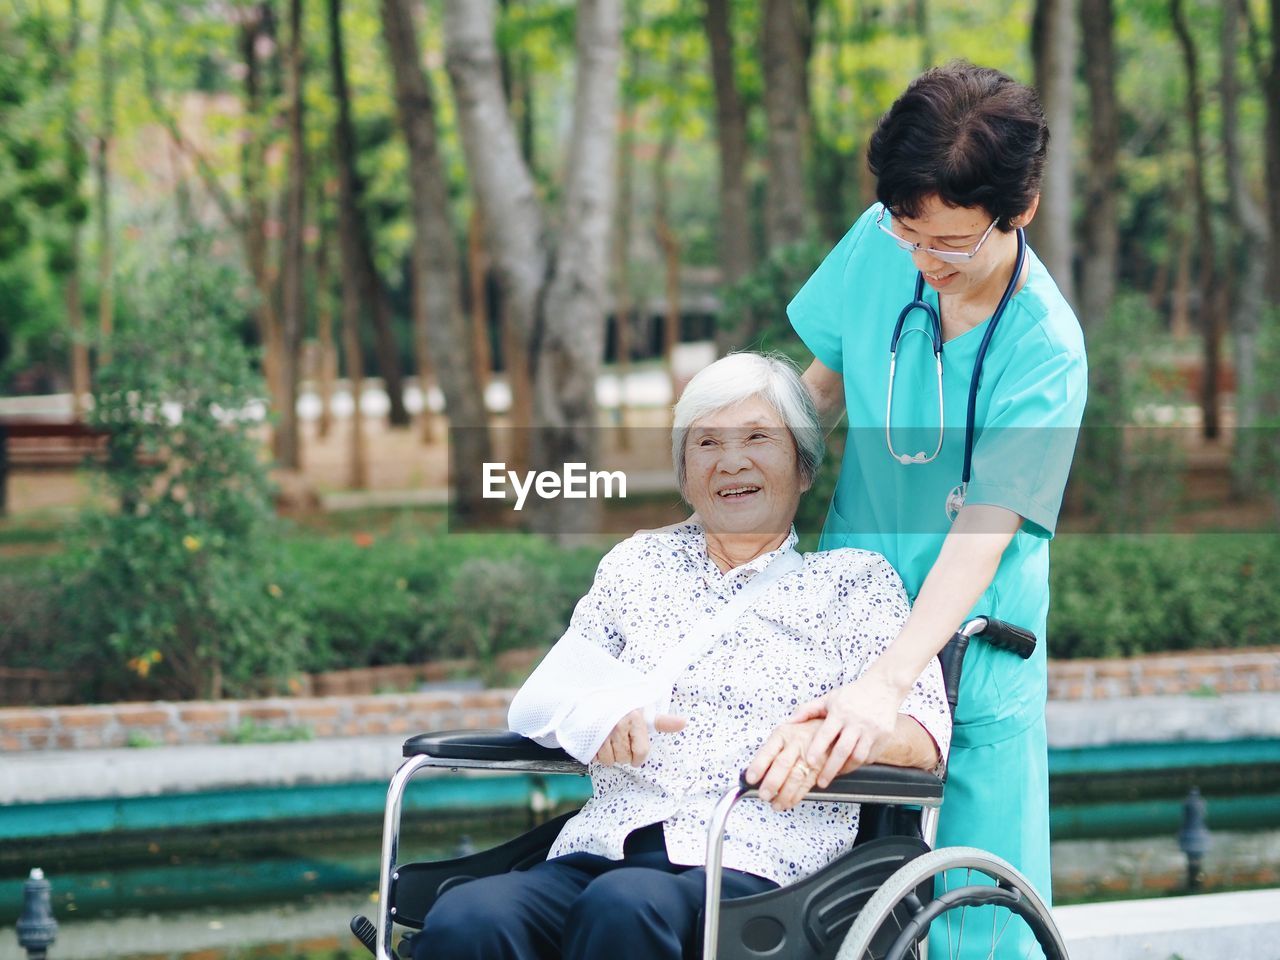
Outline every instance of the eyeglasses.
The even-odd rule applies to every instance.
[[[975,257],[998,222],[999,218],[992,221],[974,248],[970,251],[940,250],[934,247],[922,248],[921,244],[908,241],[897,234],[882,222],[889,213],[888,208],[883,206],[877,219],[876,224],[880,230],[892,238],[902,250],[912,253],[922,249],[930,255],[942,261],[950,263],[962,263],[970,260]]]

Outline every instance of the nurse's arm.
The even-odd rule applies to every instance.
[[[1004,552],[1024,520],[1021,516],[1005,508],[986,505],[970,505],[961,510],[921,588],[911,612],[899,636],[866,672],[880,676],[895,691],[900,691],[904,698],[931,658],[942,649],[992,582]]]
[[[844,382],[842,374],[832,370],[819,360],[815,358],[802,376],[802,380],[812,396],[823,426],[824,434],[829,434],[839,421],[845,410]]]
[[[810,743],[805,760],[814,767],[822,766],[817,782],[823,786],[851,763],[856,767],[881,754],[893,736],[898,709],[931,658],[940,651],[993,580],[1003,554],[1024,519],[1008,509],[986,505],[968,505],[961,510],[921,588],[911,612],[896,639],[858,680],[798,709],[792,720],[822,716],[826,718]]]

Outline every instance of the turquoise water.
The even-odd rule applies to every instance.
[[[323,921],[328,941],[314,949],[271,953],[317,960],[345,960],[351,943],[344,922],[375,890],[385,782],[32,806],[0,810],[0,960],[16,957],[11,927],[22,904],[22,882],[31,867],[40,866],[52,882],[55,914],[66,929],[106,929],[103,957],[126,957],[113,944],[138,918],[154,914],[173,942],[136,951],[157,958],[167,948],[181,954],[185,941],[215,924],[234,930],[239,918],[260,909],[301,910],[340,899],[344,905]],[[1280,741],[1250,741],[1228,744],[1058,752],[1052,761],[1052,829],[1054,838],[1055,888],[1062,902],[1171,893],[1180,889],[1184,863],[1175,841],[1187,788],[1197,784],[1205,795],[1215,847],[1208,861],[1208,889],[1280,884]],[[484,849],[533,825],[532,809],[571,807],[590,793],[585,778],[513,775],[481,778],[443,778],[415,782],[407,794],[401,859],[436,859],[457,855],[461,846]],[[258,956],[236,946],[218,955],[226,960]]]

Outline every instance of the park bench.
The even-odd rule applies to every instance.
[[[99,458],[105,454],[106,432],[77,421],[33,418],[0,418],[0,515],[7,511],[7,482],[10,471],[70,470],[79,467],[89,458]]]

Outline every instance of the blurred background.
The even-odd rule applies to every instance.
[[[916,74],[957,57],[999,68],[1040,90],[1054,138],[1032,244],[1076,309],[1089,344],[1091,396],[1053,559],[1049,638],[1057,879],[1060,900],[1159,895],[1188,886],[1175,838],[1188,788],[1202,787],[1212,829],[1225,831],[1197,884],[1224,890],[1280,883],[1280,639],[1280,69],[1278,0],[510,0],[9,0],[0,12],[0,924],[16,918],[27,869],[46,867],[60,917],[118,925],[83,928],[86,957],[119,938],[118,957],[301,942],[299,956],[346,950],[328,896],[364,896],[372,885],[380,793],[401,736],[420,727],[502,723],[504,697],[561,631],[601,556],[622,533],[684,517],[667,463],[670,403],[695,371],[731,348],[776,349],[808,363],[783,314],[791,295],[874,197],[864,147],[877,119]],[[478,462],[501,459],[514,469],[581,458],[630,471],[627,500],[544,510],[504,532],[457,477]],[[524,782],[516,798],[426,786],[416,814],[426,847],[450,850],[477,827],[464,816],[538,817],[573,796]],[[798,523],[813,546],[839,461],[840,434]],[[251,918],[249,905],[279,899],[303,919]],[[180,773],[176,757],[198,748],[207,777]],[[148,912],[159,909],[168,940],[146,940]]]

